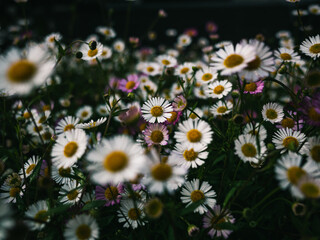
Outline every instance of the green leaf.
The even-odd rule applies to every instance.
[[[170,226],[169,228],[168,239],[171,240],[175,240],[173,228]]]
[[[225,208],[228,203],[230,199],[234,194],[238,187],[241,185],[242,181],[238,182],[237,182],[234,187],[230,190],[226,196],[226,197],[223,204],[223,208]]]
[[[93,201],[88,203],[83,207],[81,211],[86,211],[91,209],[94,208],[103,206],[106,202],[105,200],[95,200],[97,201]]]

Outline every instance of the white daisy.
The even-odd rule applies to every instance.
[[[184,144],[177,143],[174,150],[171,153],[172,158],[175,159],[176,164],[184,167],[188,169],[191,167],[194,168],[198,168],[196,167],[200,166],[205,163],[205,161],[207,158],[209,153],[205,150],[208,148],[204,145],[200,145],[192,147],[188,147],[188,145]]]
[[[33,89],[42,85],[51,74],[54,68],[55,64],[55,59],[50,58],[47,51],[39,46],[35,45],[22,52],[15,48],[13,48],[7,52],[7,54],[0,56],[0,93],[7,95],[26,95],[30,93]],[[25,53],[25,57],[21,57],[21,53]]]
[[[250,134],[243,134],[245,135],[240,135],[236,141],[235,139],[235,147],[236,155],[238,155],[240,159],[244,161],[245,162],[249,161],[251,163],[255,163],[255,164],[260,162],[264,159],[267,149],[263,141],[262,142],[260,138],[259,146],[258,148],[257,141],[256,137]]]
[[[52,174],[52,179],[59,184],[65,184],[71,181],[72,180],[69,175],[74,175],[74,171],[71,167],[63,168],[64,167],[57,168],[57,167],[53,165],[52,167],[52,171],[51,176]]]
[[[82,189],[80,183],[79,184],[76,180],[72,179],[72,180],[66,182],[61,188],[59,193],[61,197],[60,202],[64,204],[73,204],[73,205],[79,201],[81,197],[82,193]]]
[[[92,50],[90,48],[88,44],[83,44],[79,51],[82,52],[83,56],[82,57],[83,60],[89,61],[101,56],[103,49],[103,45],[99,42],[97,42],[97,44],[96,49]]]
[[[158,63],[164,67],[174,67],[176,66],[177,62],[176,58],[173,57],[169,55],[159,55],[156,59]]]
[[[92,115],[92,107],[87,105],[85,106],[84,106],[78,109],[78,111],[76,113],[76,117],[78,117],[81,121],[85,121],[89,119]]]
[[[245,126],[244,130],[243,128],[243,134],[250,134],[254,136],[259,136],[259,140],[262,141],[264,141],[267,137],[267,132],[263,125],[261,124],[256,124],[256,125],[253,123],[248,123]]]
[[[320,57],[320,37],[319,33],[317,36],[310,36],[309,39],[304,40],[300,46],[300,50],[305,54],[308,56],[309,56],[314,59]]]
[[[192,63],[190,62],[186,62],[184,63],[183,64],[178,66],[175,71],[175,74],[182,77],[186,77],[187,75],[187,78],[191,77],[191,75],[193,72],[193,71],[192,67],[196,66]]]
[[[118,210],[118,221],[121,223],[125,222],[124,223],[124,227],[127,228],[131,227],[130,228],[134,229],[141,225],[141,226],[145,225],[145,221],[141,219],[145,217],[144,211],[143,213],[143,204],[141,203],[137,203],[135,207],[135,205],[133,201],[129,200],[126,201],[122,201],[121,203],[120,210]]]
[[[208,97],[216,98],[220,99],[227,95],[232,89],[232,83],[227,80],[223,80],[219,81],[215,81],[211,83],[206,87],[205,92]]]
[[[190,45],[192,41],[192,40],[190,36],[186,34],[183,34],[179,36],[177,40],[178,42],[178,46],[184,47]]]
[[[74,130],[68,131],[64,133],[59,135],[52,149],[51,155],[52,157],[52,163],[58,168],[62,167],[67,168],[73,166],[77,161],[84,153],[86,149],[87,143],[87,137],[84,131],[80,129],[76,129]]]
[[[269,102],[271,103],[268,103],[263,106],[262,113],[263,119],[264,121],[268,121],[272,123],[280,122],[283,118],[284,117],[283,108],[282,106],[276,103]]]
[[[38,124],[35,126],[32,121],[29,125],[28,123],[27,129],[28,133],[36,137],[40,136],[39,135],[40,132],[40,135],[44,133],[44,125],[38,125]]]
[[[142,115],[145,120],[151,123],[155,123],[156,122],[161,123],[166,121],[167,119],[171,117],[171,113],[173,109],[172,105],[165,99],[160,97],[153,97],[148,100],[148,101],[144,103],[141,109]]]
[[[275,57],[284,62],[292,62],[299,61],[300,59],[300,55],[299,57],[298,53],[294,52],[294,50],[285,48],[279,48],[278,50],[274,52]]]
[[[299,190],[298,191],[297,185],[302,177],[309,175],[312,177],[320,177],[318,166],[313,162],[309,161],[302,166],[302,156],[293,152],[288,152],[288,154],[282,156],[276,165],[275,168],[276,179],[279,181],[279,184],[282,189],[286,189],[289,188],[292,195],[298,198],[303,198],[303,196]]]
[[[308,140],[308,148],[307,152],[308,158],[309,161],[313,161],[317,163],[319,166],[320,168],[320,137],[313,136],[315,137],[309,137]]]
[[[208,210],[207,206],[211,208],[213,208],[216,203],[216,194],[214,190],[212,190],[212,186],[208,183],[209,182],[203,181],[201,185],[199,179],[194,179],[194,180],[186,182],[183,187],[181,191],[181,200],[183,203],[187,203],[186,207],[190,206],[192,203],[196,203],[200,200],[204,201],[193,211],[198,213],[203,214],[208,211]]]
[[[189,119],[184,121],[178,125],[178,131],[176,131],[174,137],[178,143],[184,144],[188,144],[192,147],[201,146],[205,145],[206,146],[211,143],[213,131],[211,129],[210,125],[206,122],[202,120],[197,119],[195,120]]]
[[[320,5],[314,4],[310,5],[309,5],[308,9],[310,13],[316,15],[320,15]]]
[[[113,43],[113,48],[116,52],[121,53],[125,50],[125,44],[122,40],[118,40]]]
[[[232,102],[228,101],[226,103],[220,100],[216,103],[210,108],[211,113],[215,116],[220,116],[225,115],[231,112],[233,107],[233,106]]]
[[[204,67],[196,73],[195,77],[200,84],[203,85],[208,84],[212,82],[217,79],[217,75],[216,71],[215,71],[209,67]]]
[[[196,108],[191,111],[188,108],[186,112],[186,113],[188,120],[189,118],[194,120],[198,118],[199,115],[200,119],[203,117],[203,112],[200,108]]]
[[[163,193],[166,189],[170,193],[174,191],[184,183],[185,179],[184,177],[187,172],[187,169],[183,167],[176,164],[174,158],[170,157],[165,161],[160,161],[159,156],[155,150],[156,149],[151,149],[150,155],[147,168],[147,172],[143,179],[141,180],[142,184],[147,185],[148,189],[151,193]]]
[[[274,135],[272,139],[272,141],[277,149],[283,149],[283,151],[288,150],[293,151],[297,151],[301,146],[300,152],[304,154],[307,150],[307,142],[305,143],[306,138],[305,134],[299,131],[295,131],[289,128],[282,128],[277,131]]]
[[[67,116],[65,117],[59,121],[55,129],[56,134],[60,134],[64,132],[70,131],[76,128],[77,125],[80,120],[79,118],[76,118],[72,116]]]
[[[105,36],[107,40],[108,39],[116,37],[116,33],[115,33],[114,29],[113,29],[109,27],[98,26],[96,29],[96,31]]]
[[[305,199],[306,198],[312,199],[316,199],[320,198],[320,179],[318,178],[313,178],[307,175],[302,177],[301,178],[298,183],[298,188]]]
[[[101,116],[107,116],[108,112],[107,108],[105,104],[101,104],[96,107],[96,112]]]
[[[60,41],[62,39],[62,35],[59,33],[52,33],[48,35],[45,38],[45,42],[48,47],[53,48],[55,45],[55,41]]]
[[[87,123],[83,123],[77,124],[76,128],[83,129],[90,129],[98,126],[104,123],[107,119],[106,117],[103,117],[101,118],[96,121],[91,120],[91,121]]]
[[[91,240],[98,239],[99,237],[99,230],[98,225],[95,219],[91,216],[86,214],[81,214],[83,215],[78,215],[73,218],[73,219],[69,220],[64,231],[64,238],[67,240]]]
[[[224,49],[220,49],[217,53],[216,51],[216,56],[212,57],[211,60],[213,63],[210,65],[212,66],[214,70],[219,71],[221,70],[221,74],[224,75],[230,75],[232,74],[240,71],[247,67],[249,62],[253,61],[255,59],[256,55],[254,47],[253,47],[249,45],[245,45],[237,44],[235,48],[232,44],[225,46]]]
[[[39,156],[32,156],[32,157],[28,159],[28,161],[24,164],[24,168],[25,174],[27,178],[32,174],[35,169],[35,168],[41,159]],[[23,178],[24,178],[24,176],[23,169],[21,169],[19,173],[20,177]]]
[[[32,221],[30,220],[26,221],[26,223],[30,228],[32,230],[40,230],[44,228],[45,224],[45,222],[48,222],[49,221],[49,217],[47,214],[48,210],[48,206],[45,200],[41,200],[28,207],[28,209],[25,214],[27,216],[26,217],[34,219],[39,221]]]
[[[154,76],[160,74],[160,65],[158,63],[154,62],[146,62],[142,64],[142,68],[141,71],[145,74],[152,76]]]
[[[18,197],[22,197],[23,195],[23,190],[21,190],[25,188],[25,184],[22,188],[21,185],[17,186],[10,185],[6,182],[1,186],[0,190],[1,190],[0,194],[0,198],[3,202],[8,203],[16,203]]]
[[[107,59],[111,58],[112,54],[112,49],[108,47],[104,46],[102,49],[102,52],[99,58],[100,59]]]
[[[116,184],[125,181],[134,179],[137,175],[143,171],[145,163],[145,157],[142,148],[129,137],[124,135],[120,136],[117,136],[109,140],[103,139],[100,144],[87,155],[87,158],[90,163],[88,166],[88,170],[91,174],[91,177],[94,182],[103,185],[108,183],[112,183]]]

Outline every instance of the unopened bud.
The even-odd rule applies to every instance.
[[[75,58],[81,59],[83,57],[83,53],[79,51],[78,51],[75,56],[77,57]]]
[[[237,124],[242,124],[244,120],[244,119],[243,115],[240,114],[236,114],[233,118],[234,123]]]
[[[200,231],[198,227],[192,224],[191,223],[188,227],[188,234],[191,238],[192,237],[196,236],[199,232]]]
[[[275,148],[275,147],[272,143],[268,143],[267,145],[267,149],[270,151],[274,150]]]
[[[286,73],[287,69],[288,68],[284,65],[278,70],[279,74],[283,74]]]
[[[233,90],[231,94],[232,97],[235,98],[239,98],[240,95],[238,90]]]
[[[95,50],[97,46],[97,42],[93,40],[89,42],[89,47],[91,50]]]

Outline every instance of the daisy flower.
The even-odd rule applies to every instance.
[[[313,136],[315,137],[309,137],[308,140],[308,151],[307,149],[308,159],[309,161],[313,161],[317,163],[319,166],[320,168],[320,137]]]
[[[190,77],[193,72],[193,71],[192,67],[196,66],[194,64],[189,62],[185,62],[184,64],[178,66],[175,71],[175,74],[182,77],[186,77],[184,76]]]
[[[140,83],[137,75],[136,74],[132,74],[127,76],[127,79],[121,79],[119,83],[118,88],[122,91],[127,93],[131,92],[136,89],[137,89]]]
[[[61,188],[59,193],[62,197],[60,201],[64,204],[71,204],[73,205],[79,201],[81,197],[82,191],[81,185],[76,180],[72,179],[64,184]]]
[[[247,123],[244,128],[243,130],[243,134],[250,134],[254,136],[259,136],[259,139],[260,141],[264,141],[267,137],[267,132],[264,126],[261,124]]]
[[[255,94],[262,93],[262,92],[264,88],[264,83],[261,79],[260,81],[248,83],[245,84],[244,89],[244,93],[247,94],[247,93],[251,94]]]
[[[168,55],[159,55],[156,59],[157,62],[164,67],[168,67],[167,68],[171,67],[175,67],[177,65],[177,61],[175,57]]]
[[[156,123],[154,124],[149,124],[147,127],[142,133],[144,136],[144,138],[149,147],[153,145],[167,145],[167,144],[169,137],[168,131],[166,126],[162,124]]]
[[[226,222],[230,223],[234,223],[235,222],[235,218],[230,214],[229,210],[222,210],[220,206],[221,205],[215,205],[212,210],[207,211],[207,212],[203,219],[203,227],[209,229],[208,235],[212,238],[216,235],[217,237],[221,237],[221,236],[225,239],[229,238],[228,237],[232,232],[232,230],[224,229],[223,229],[218,225]]]
[[[184,121],[178,125],[178,131],[176,131],[174,137],[178,143],[185,144],[186,144],[192,147],[201,146],[205,145],[206,146],[211,142],[213,133],[211,128],[209,124],[206,122],[202,120],[197,119],[195,120],[189,119]]]
[[[174,102],[172,104],[174,112],[175,111],[182,111],[186,108],[187,104],[187,100],[185,99],[183,95],[180,95],[174,98]]]
[[[260,144],[260,148],[258,148],[257,141],[256,137],[250,134],[243,134],[245,135],[240,135],[236,141],[235,139],[235,147],[236,155],[238,155],[240,159],[246,162],[248,161],[254,163],[259,163],[264,157],[266,153],[267,149],[263,141],[260,138],[259,146]]]
[[[159,97],[153,97],[148,100],[148,101],[144,103],[141,109],[143,118],[147,121],[151,123],[157,122],[160,123],[164,122],[169,118],[171,117],[171,113],[173,109],[171,105],[168,101],[163,98]]]
[[[196,119],[199,118],[201,119],[203,116],[203,112],[200,108],[196,108],[192,110],[192,111],[188,109],[187,109],[186,113],[188,120],[189,118],[194,120]]]
[[[205,85],[203,84],[208,84],[212,82],[217,79],[217,72],[212,69],[208,67],[204,67],[196,73],[195,77],[200,84]]]
[[[279,48],[274,54],[276,58],[284,62],[292,62],[299,61],[300,59],[300,55],[299,57],[298,53],[294,52],[294,50],[285,48]]]
[[[87,137],[84,131],[80,129],[72,130],[59,135],[52,149],[51,155],[52,157],[52,163],[58,168],[62,167],[67,168],[72,166],[76,163],[78,159],[82,157],[86,149],[87,143]]]
[[[220,49],[216,54],[217,56],[212,57],[211,60],[213,62],[211,65],[215,71],[221,71],[222,76],[223,75],[230,75],[234,73],[239,72],[249,65],[247,64],[256,58],[255,48],[247,44],[245,45],[237,44],[235,48],[232,44],[225,46],[224,49]]]
[[[178,42],[178,46],[184,47],[190,45],[192,41],[192,40],[190,36],[186,34],[183,34],[179,36],[177,40]]]
[[[159,198],[151,198],[145,203],[144,207],[144,211],[147,216],[152,219],[156,219],[160,217],[162,215],[163,211],[163,204]]]
[[[209,84],[206,89],[205,92],[208,97],[216,98],[220,99],[227,95],[232,89],[232,84],[227,80],[223,80],[219,81],[215,81]]]
[[[269,47],[264,45],[264,43],[257,40],[254,40],[249,42],[250,45],[254,47],[256,53],[255,57],[256,58],[251,61],[247,63],[247,67],[246,67],[238,74],[241,76],[245,79],[251,82],[257,81],[261,78],[268,77],[269,73],[274,71],[274,61]]]
[[[219,49],[222,48],[223,48],[229,45],[232,45],[232,42],[230,41],[223,41],[216,43],[214,46],[214,47]]]
[[[55,45],[55,41],[59,41],[63,38],[62,37],[60,33],[52,33],[48,35],[45,38],[45,42],[48,47],[53,48]]]
[[[49,218],[47,214],[48,210],[48,206],[45,200],[41,200],[28,207],[28,209],[25,213],[26,217],[34,219],[39,221],[28,221],[26,221],[26,223],[30,228],[32,230],[40,230],[44,228],[45,224],[46,223],[43,223],[37,222],[40,221],[43,222],[48,222],[49,220]]]
[[[143,184],[148,186],[148,190],[152,193],[162,193],[166,190],[170,193],[174,191],[184,183],[185,179],[184,177],[187,172],[187,169],[181,166],[177,165],[174,159],[170,157],[165,161],[161,161],[155,149],[151,149],[151,151],[148,163],[147,172],[143,179],[141,180]]]
[[[86,214],[81,214],[83,215],[78,215],[73,218],[73,219],[69,220],[64,231],[64,238],[67,240],[82,240],[86,239],[87,240],[91,240],[98,239],[99,237],[99,230],[98,225],[95,219],[91,216]]]
[[[308,142],[304,143],[306,139],[306,135],[303,133],[299,131],[295,131],[289,128],[282,128],[277,131],[274,135],[272,139],[272,141],[275,145],[276,149],[283,149],[283,151],[288,150],[292,151],[294,150],[298,150],[301,146],[300,152],[304,154],[307,150],[307,143]]]
[[[143,149],[129,137],[124,135],[114,137],[110,140],[102,139],[101,144],[96,147],[95,149],[91,150],[87,156],[87,159],[90,163],[87,168],[91,175],[92,180],[97,184],[104,185],[108,183],[112,183],[116,184],[125,181],[134,179],[137,175],[143,171],[145,163],[145,157],[143,153]]]
[[[113,48],[116,52],[121,53],[125,50],[125,44],[122,40],[118,40],[114,42],[113,47]]]
[[[168,118],[166,122],[163,123],[166,125],[174,125],[179,121],[181,116],[182,116],[182,112],[173,111],[172,113],[171,111],[171,117],[169,119]]]
[[[0,190],[3,192],[0,192],[0,198],[3,202],[8,203],[16,203],[18,197],[22,197],[23,195],[23,191],[21,190],[25,188],[25,184],[22,188],[21,185],[15,186],[11,185],[6,182],[1,186]]]
[[[194,168],[198,168],[196,167],[200,166],[205,163],[205,161],[207,158],[209,153],[205,150],[208,148],[204,145],[201,145],[193,147],[189,147],[185,144],[178,144],[180,143],[176,144],[175,148],[171,153],[172,158],[177,160],[176,161],[176,165],[182,166],[188,169],[191,167]]]
[[[111,58],[112,54],[112,49],[108,47],[104,46],[102,49],[101,55],[100,55],[99,59],[107,59]]]
[[[121,203],[120,210],[118,210],[118,221],[121,223],[125,222],[124,223],[124,227],[127,228],[131,227],[133,229],[137,228],[140,225],[144,226],[146,221],[142,220],[145,216],[144,212],[143,211],[143,204],[141,203],[134,204],[134,202],[130,200],[128,201],[122,201]]]
[[[118,185],[110,185],[100,186],[96,186],[95,191],[95,195],[97,200],[105,200],[106,202],[104,206],[108,206],[112,205],[119,204],[122,198],[122,193],[124,193],[124,185],[121,183],[116,184]]]
[[[208,182],[204,181],[200,184],[200,183],[199,179],[194,179],[194,180],[186,182],[183,187],[181,191],[181,200],[183,203],[187,203],[186,207],[190,206],[192,203],[196,203],[200,200],[204,201],[193,211],[198,213],[203,214],[208,211],[207,205],[210,209],[214,207],[216,203],[216,199],[213,197],[216,197],[216,194],[214,190],[212,190],[212,187]]]
[[[226,103],[220,100],[216,103],[210,108],[211,113],[215,116],[220,116],[228,114],[232,111],[233,106],[232,102],[228,101]]]
[[[108,39],[116,37],[116,33],[115,33],[114,29],[113,29],[109,27],[98,26],[96,30],[99,33],[105,36],[107,40]]]
[[[80,120],[81,119],[71,116],[67,116],[65,117],[59,121],[55,129],[56,134],[60,134],[65,132],[70,131],[73,129],[75,129],[77,125]]]
[[[141,71],[145,74],[150,76],[154,76],[160,74],[160,65],[158,63],[152,62],[146,62],[142,64],[142,67]]]
[[[78,111],[76,113],[76,117],[80,119],[81,121],[85,121],[89,119],[92,115],[92,107],[87,105],[85,106],[84,106],[78,109]]]
[[[29,158],[27,162],[25,163],[23,167],[24,167],[24,171],[26,175],[27,178],[32,174],[35,168],[39,162],[41,158],[38,156],[31,156],[33,157]],[[19,173],[20,177],[23,178],[24,178],[23,169],[21,169]]]
[[[24,51],[20,51],[16,48],[11,49],[4,55],[0,55],[0,93],[2,92],[6,95],[27,95],[35,88],[45,83],[48,77],[51,75],[55,65],[55,59],[50,57],[47,51],[39,46],[35,45]],[[22,53],[26,53],[24,57],[20,57]]]
[[[303,196],[297,187],[297,183],[298,184],[302,177],[309,176],[318,178],[320,176],[318,166],[313,162],[309,161],[302,165],[302,156],[296,153],[292,152],[288,152],[288,154],[282,156],[280,160],[276,163],[275,170],[276,178],[279,182],[280,187],[283,189],[289,188],[290,191],[293,196],[299,198],[303,198]]]
[[[320,15],[320,5],[314,4],[310,5],[309,5],[308,9],[310,13],[316,15]]]
[[[309,176],[302,176],[298,183],[298,188],[302,194],[304,198],[315,199],[316,199],[320,198],[320,179],[318,178],[313,178]]]
[[[300,50],[306,55],[311,57],[311,58],[315,59],[319,57],[320,57],[320,36],[319,34],[316,36],[310,36],[309,39],[304,40],[300,46]]]
[[[76,128],[79,129],[90,129],[96,127],[97,127],[105,122],[108,119],[105,117],[103,117],[101,118],[96,121],[91,120],[91,121],[87,123],[83,123],[77,124]]]
[[[103,45],[99,42],[97,42],[97,44],[96,49],[92,50],[90,49],[89,44],[83,44],[79,51],[82,52],[83,55],[81,59],[88,61],[96,59],[96,58],[101,56],[103,49]]]
[[[66,184],[72,180],[70,177],[70,175],[74,175],[74,170],[70,167],[65,168],[63,167],[57,168],[57,167],[53,165],[52,168],[52,174],[51,172],[52,178],[56,183],[61,184]]]
[[[283,108],[282,106],[276,103],[269,102],[271,103],[268,103],[263,106],[262,113],[263,119],[264,121],[268,121],[272,123],[280,122],[283,118],[284,117]]]
[[[107,108],[105,104],[101,104],[96,107],[96,112],[101,116],[107,116],[108,113]]]
[[[290,116],[286,116],[275,126],[278,128],[289,128],[293,130],[295,130],[302,129],[302,128],[304,124],[304,120],[300,119],[298,119],[298,124],[296,121],[297,116],[297,112],[295,112],[289,111],[288,114]]]

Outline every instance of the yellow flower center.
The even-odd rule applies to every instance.
[[[312,121],[319,122],[320,120],[320,114],[314,109],[316,108],[310,108],[308,114],[308,115]]]
[[[64,168],[60,167],[58,170],[58,174],[62,177],[69,177],[67,176],[71,173],[71,169],[69,168]]]
[[[43,111],[47,111],[51,110],[51,109],[50,105],[44,105],[42,108]]]
[[[277,118],[278,117],[278,113],[273,109],[267,109],[266,114],[266,116],[267,118],[272,120]]]
[[[211,73],[207,73],[203,75],[202,78],[203,81],[208,81],[212,79],[213,75]]]
[[[169,61],[165,59],[164,59],[161,61],[163,65],[167,65],[166,66],[170,64],[170,61]]]
[[[226,112],[227,110],[228,109],[224,106],[221,106],[217,108],[217,112],[222,114]]]
[[[185,67],[181,69],[180,72],[181,74],[185,74],[189,72],[187,71],[191,70],[187,67]]]
[[[81,114],[81,117],[85,118],[86,117],[87,117],[89,113],[87,111],[83,111]]]
[[[70,142],[69,143],[65,145],[64,150],[64,155],[69,158],[73,156],[76,152],[78,148],[78,144],[76,142],[72,141]]]
[[[168,119],[166,120],[170,123],[172,123],[177,119],[178,115],[176,112],[171,112],[171,117]]]
[[[9,193],[10,197],[15,198],[16,198],[19,193],[20,193],[20,188],[18,188],[12,187],[14,188],[10,188]]]
[[[154,143],[159,143],[164,139],[164,135],[163,135],[162,131],[158,130],[153,130],[155,131],[152,131],[150,138]]]
[[[196,119],[197,118],[196,114],[192,113],[191,113],[189,117],[192,119]]]
[[[303,184],[300,187],[301,192],[308,198],[318,198],[320,195],[320,191],[319,187],[315,184],[311,182],[307,182]]]
[[[37,69],[36,65],[33,63],[27,60],[23,59],[13,63],[9,68],[7,72],[7,76],[10,82],[19,84],[28,82],[34,75],[36,73]]]
[[[214,93],[218,95],[219,94],[220,94],[224,91],[224,87],[221,85],[219,85],[215,87],[213,91]]]
[[[51,132],[46,132],[42,134],[42,138],[45,140],[50,140],[52,136]]]
[[[155,69],[153,67],[149,66],[148,68],[147,66],[147,71],[149,72],[153,72]]]
[[[232,54],[228,56],[224,61],[224,63],[225,67],[229,68],[233,68],[243,63],[244,62],[244,58],[241,56],[237,54]]]
[[[198,142],[201,140],[202,136],[201,132],[196,129],[192,129],[188,131],[187,136],[188,140],[193,143]]]
[[[49,42],[52,42],[53,43],[55,39],[55,37],[53,36],[49,38]]]
[[[287,53],[281,53],[280,56],[281,59],[285,61],[287,60],[287,61],[292,59],[291,55]]]
[[[163,205],[161,201],[159,199],[155,198],[156,199],[152,199],[146,203],[145,207],[145,211],[148,216],[152,218],[156,218],[160,216],[162,214],[163,210]]]
[[[110,36],[110,31],[108,29],[104,31],[104,34],[108,36],[109,34]]]
[[[310,47],[309,50],[311,53],[316,54],[320,53],[320,44],[318,43],[319,44],[315,44]]]
[[[128,211],[128,215],[129,219],[134,220],[138,220],[138,219],[141,214],[141,210],[136,208],[132,208]]]
[[[283,138],[283,143],[282,143],[285,148],[288,148],[290,144],[294,144],[294,145],[296,149],[299,145],[299,143],[297,139],[291,136],[288,137],[287,136],[284,140]]]
[[[86,240],[90,238],[91,236],[91,229],[88,225],[84,224],[82,224],[78,226],[76,230],[76,235],[79,240]]]
[[[36,164],[30,164],[28,168],[26,170],[26,174],[28,174],[29,175],[36,166]]]
[[[219,227],[219,224],[226,222],[226,219],[223,217],[222,216],[219,220],[218,218],[221,216],[214,216],[213,218],[212,216],[211,222],[212,228],[216,229],[217,230],[221,230],[221,227]]]
[[[320,163],[320,145],[315,145],[317,146],[313,146],[310,151],[310,156],[311,154],[312,159],[318,163]]]
[[[129,81],[127,82],[125,87],[127,88],[125,89],[129,89],[129,90],[134,88],[136,84],[134,81]]]
[[[203,192],[204,191],[199,190],[195,190],[191,193],[190,197],[192,201],[192,202],[196,202],[205,198],[205,196]]]
[[[38,211],[34,217],[34,219],[41,221],[47,221],[48,217],[47,215],[47,211],[45,210],[42,210]]]
[[[41,124],[47,120],[47,117],[46,116],[42,116],[39,120],[39,121],[37,122]]]
[[[293,128],[295,124],[294,120],[290,118],[285,118],[281,121],[281,125],[285,128]]]
[[[74,189],[75,190],[70,191],[67,195],[67,197],[69,200],[73,200],[76,199],[79,193],[78,191]]]
[[[171,177],[172,173],[172,167],[169,165],[165,163],[160,163],[152,167],[151,172],[151,174],[155,180],[161,181],[165,181],[167,180]]]
[[[241,150],[245,157],[252,157],[256,156],[257,152],[256,147],[251,143],[245,143],[241,148]]]
[[[104,160],[103,165],[105,169],[113,173],[118,172],[122,170],[127,166],[129,159],[127,155],[124,152],[120,151],[114,151],[110,153],[109,153]]]
[[[250,92],[252,92],[256,90],[257,88],[257,84],[253,82],[251,83],[246,84],[244,90]]]
[[[308,86],[313,87],[319,87],[320,85],[320,71],[313,71],[308,73],[305,79],[308,85]]]
[[[113,186],[108,186],[110,187],[107,187],[104,194],[106,199],[109,200],[115,200],[119,194],[117,187]]]
[[[28,113],[30,112],[25,112],[23,115],[24,118],[27,119],[31,117],[32,116]]]
[[[34,132],[40,132],[44,129],[43,128],[42,126],[38,126],[33,128]]]
[[[151,108],[150,112],[152,116],[157,117],[162,116],[163,112],[163,108],[159,106],[155,106]]]
[[[256,58],[250,62],[248,64],[246,68],[247,70],[251,71],[255,70],[259,68],[261,64],[261,60],[257,55]]]
[[[193,148],[189,149],[191,150],[185,150],[183,154],[184,157],[186,161],[194,161],[198,156],[198,152],[195,152]]]
[[[87,54],[88,54],[89,57],[93,57],[97,55],[98,51],[97,47],[95,50],[93,50],[89,49]]]
[[[305,175],[306,175],[305,169],[304,171],[302,168],[295,166],[291,167],[287,170],[287,177],[290,183],[294,184],[295,186],[298,183],[299,179]]]

